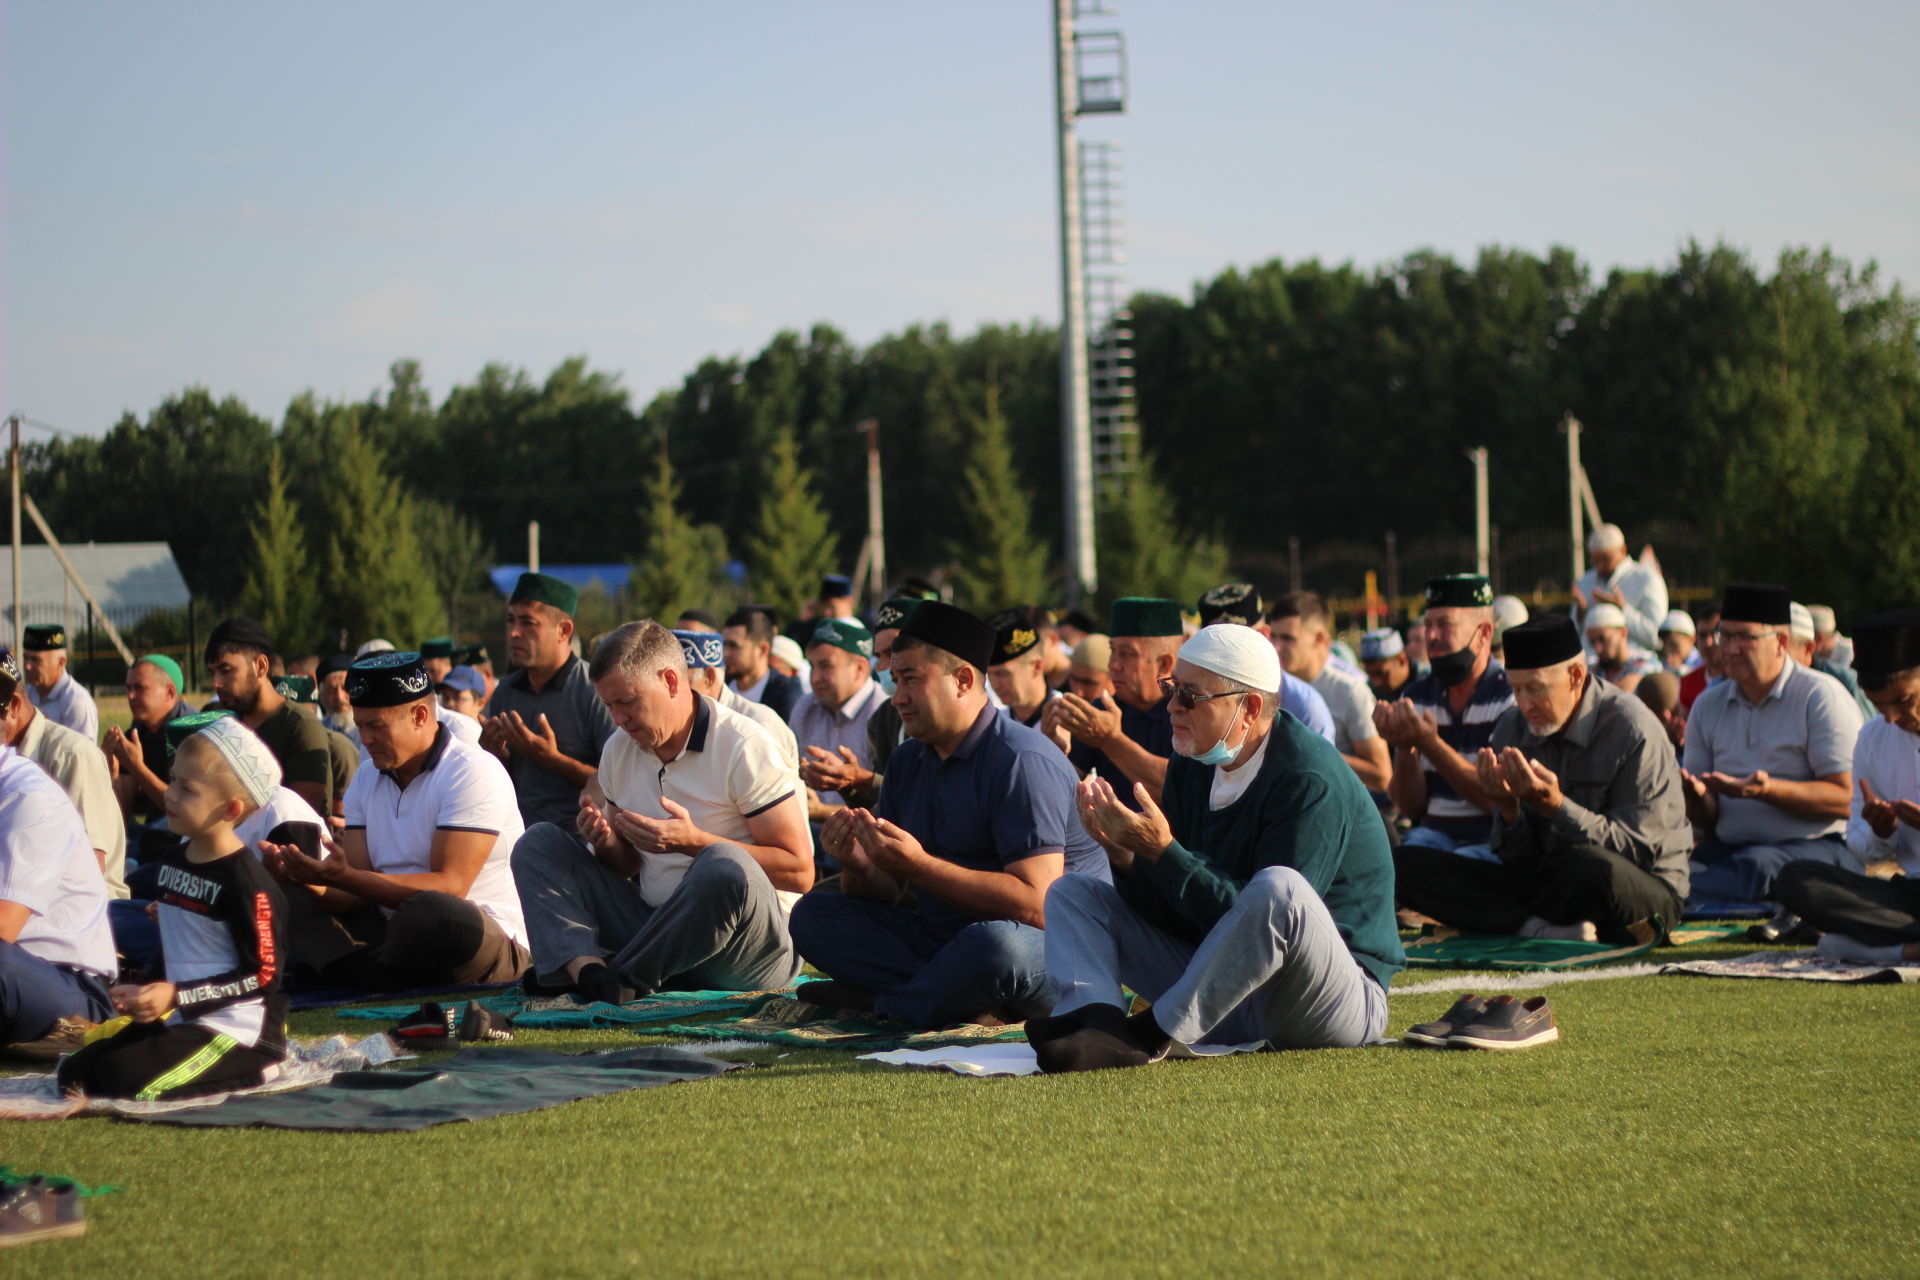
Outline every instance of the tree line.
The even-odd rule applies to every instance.
[[[1718,574],[1788,582],[1851,613],[1910,600],[1920,579],[1920,515],[1907,500],[1920,476],[1920,308],[1897,287],[1824,251],[1788,250],[1766,273],[1733,247],[1689,245],[1670,266],[1594,274],[1569,251],[1483,250],[1470,265],[1424,251],[1374,269],[1277,260],[1200,283],[1188,298],[1143,293],[1132,300],[1143,467],[1103,497],[1098,523],[1103,591],[1193,595],[1241,565],[1271,564],[1288,542],[1471,531],[1470,446],[1491,449],[1495,522],[1519,529],[1559,524],[1568,501],[1559,418],[1570,410],[1586,424],[1585,463],[1610,518],[1624,525],[1685,519],[1711,544]],[[608,603],[612,614],[748,599],[794,609],[826,570],[850,570],[866,525],[864,419],[879,423],[890,570],[950,577],[960,602],[983,610],[1061,595],[1061,462],[1056,332],[1041,325],[987,325],[964,337],[939,324],[913,326],[861,348],[822,324],[778,334],[755,355],[705,359],[674,388],[637,407],[617,375],[570,358],[539,381],[495,363],[433,403],[417,362],[396,361],[387,387],[359,402],[296,397],[277,423],[196,386],[96,437],[31,445],[28,484],[63,538],[130,541],[165,533],[197,598],[256,611],[285,635],[432,635],[495,559],[522,559],[527,521],[540,520],[544,560],[633,563],[629,599]]]

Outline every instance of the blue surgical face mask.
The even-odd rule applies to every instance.
[[[886,695],[890,698],[894,695],[896,688],[893,675],[890,669],[877,671],[874,678]]]
[[[1212,747],[1204,752],[1192,755],[1189,758],[1202,765],[1211,766],[1223,765],[1232,761],[1246,743],[1245,734],[1238,745],[1229,745],[1225,735]]]

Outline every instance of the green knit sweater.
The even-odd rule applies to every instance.
[[[1208,807],[1214,768],[1175,754],[1169,767],[1162,803],[1175,840],[1156,862],[1136,858],[1130,875],[1116,876],[1116,886],[1141,917],[1178,938],[1196,943],[1222,918],[1253,875],[1265,867],[1284,866],[1297,870],[1323,899],[1354,959],[1384,985],[1406,964],[1394,912],[1394,873],[1390,847],[1380,814],[1350,767],[1326,740],[1283,711],[1276,716],[1257,776],[1237,800],[1217,812]]]

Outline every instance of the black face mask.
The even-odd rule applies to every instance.
[[[1453,688],[1471,677],[1478,656],[1473,646],[1469,645],[1450,654],[1430,656],[1430,665],[1433,674],[1444,687]]]

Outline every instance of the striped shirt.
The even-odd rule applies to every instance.
[[[1403,697],[1434,716],[1442,741],[1471,763],[1480,749],[1490,745],[1495,723],[1514,703],[1505,667],[1490,660],[1463,711],[1456,718],[1449,703],[1446,688],[1431,674],[1407,685]],[[1487,843],[1491,835],[1491,815],[1463,798],[1424,754],[1421,759],[1429,799],[1420,825],[1430,827],[1459,843]]]

